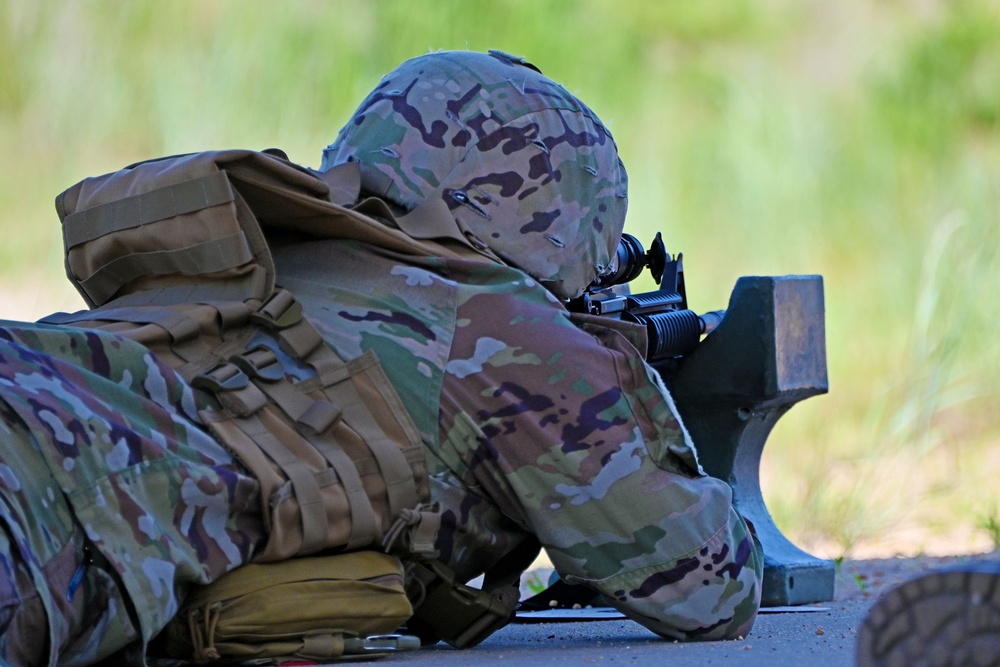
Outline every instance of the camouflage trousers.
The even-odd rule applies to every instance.
[[[32,435],[6,402],[0,402],[0,421],[4,430],[0,461],[4,492],[0,498],[0,594],[0,656],[11,665],[31,665],[51,663],[47,656],[60,656],[59,664],[90,664],[139,639],[140,634],[116,575],[99,554],[87,545],[85,534],[62,494],[38,493],[37,479],[22,473],[14,477],[14,470],[45,471],[46,464],[42,456],[32,445]],[[32,543],[32,533],[44,532],[44,544]],[[21,487],[11,494],[14,485]]]
[[[115,659],[141,665],[147,644],[174,615],[189,585],[209,582],[248,560],[263,534],[257,481],[243,473],[196,421],[198,398],[181,378],[138,345],[102,332],[0,321],[0,659],[12,665],[85,665]]]

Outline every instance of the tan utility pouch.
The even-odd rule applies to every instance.
[[[429,501],[426,466],[417,430],[373,355],[344,362],[328,347],[289,292],[275,288],[274,268],[263,229],[359,239],[404,252],[422,254],[469,253],[459,232],[442,225],[441,240],[414,241],[393,224],[390,212],[373,199],[363,208],[388,216],[383,222],[330,200],[354,201],[361,175],[350,165],[326,177],[329,182],[275,154],[233,150],[161,158],[81,182],[56,198],[63,225],[67,274],[93,310],[51,316],[43,321],[111,330],[142,343],[196,387],[215,397],[214,404],[198,414],[222,443],[229,447],[261,482],[269,540],[255,561],[270,561],[332,549],[358,549],[377,544],[402,511]]]
[[[172,658],[203,663],[215,660],[244,661],[267,659],[302,659],[323,661],[341,658],[376,657],[389,651],[419,648],[420,642],[414,637],[390,635],[408,619],[413,611],[404,589],[402,565],[397,558],[375,551],[361,551],[331,556],[298,558],[278,563],[252,564],[236,569],[207,586],[195,587],[188,595],[183,606],[158,639],[155,648]]]

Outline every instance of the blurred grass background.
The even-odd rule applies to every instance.
[[[238,1],[1,0],[0,21],[0,317],[25,320],[84,306],[63,276],[59,224],[51,203],[55,195],[77,181],[148,157],[213,148],[282,146],[299,163],[318,167],[321,151],[382,74],[409,57],[435,49],[500,49],[524,56],[586,100],[610,126],[632,178],[628,229],[646,243],[661,229],[672,252],[684,251],[689,300],[699,310],[723,307],[739,275],[813,273],[825,276],[830,394],[800,404],[780,421],[765,450],[763,484],[769,508],[790,539],[820,555],[971,550],[996,546],[1000,512],[1000,346],[994,344],[1000,271],[1000,12],[995,0],[715,0],[656,2],[641,0],[298,1],[281,3]]]

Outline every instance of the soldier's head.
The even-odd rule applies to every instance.
[[[387,177],[379,195],[408,211],[427,198],[443,198],[457,220],[507,263],[528,273],[563,300],[577,296],[612,262],[624,222],[627,203],[627,176],[610,133],[586,105],[524,60],[491,50],[488,54],[456,51],[432,53],[408,60],[385,76],[323,154],[322,169],[355,160]]]

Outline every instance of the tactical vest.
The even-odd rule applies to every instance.
[[[293,232],[324,237],[355,238],[406,253],[445,255],[478,254],[454,226],[440,239],[418,240],[398,228],[407,225],[435,235],[416,216],[399,224],[383,202],[374,198],[354,209],[333,202],[353,203],[360,186],[360,170],[353,164],[327,174],[328,182],[275,152],[220,151],[157,159],[133,165],[115,173],[84,180],[58,197],[57,208],[63,227],[67,274],[92,310],[46,318],[45,322],[106,329],[140,342],[177,370],[186,381],[214,396],[215,404],[199,412],[203,421],[261,482],[269,540],[254,560],[267,562],[334,548],[356,549],[378,544],[400,514],[429,501],[426,466],[417,430],[373,355],[343,362],[323,341],[291,293],[277,288],[266,236]],[[434,220],[454,220],[449,216],[433,215]]]
[[[169,157],[138,163],[113,173],[83,180],[55,200],[63,228],[67,274],[91,310],[50,316],[42,322],[108,330],[143,344],[195,387],[206,391],[210,405],[198,411],[203,423],[260,481],[268,541],[253,560],[264,563],[326,551],[378,547],[425,555],[432,550],[437,518],[429,503],[427,468],[416,428],[372,353],[345,362],[324,342],[291,293],[275,286],[275,272],[268,244],[284,236],[355,239],[404,254],[500,261],[478,238],[460,226],[441,200],[429,200],[400,217],[375,195],[357,203],[361,190],[378,196],[385,181],[352,162],[321,174],[294,164],[280,151],[228,150]],[[453,581],[440,563],[414,558],[409,579],[423,590],[427,631],[457,646],[472,646],[506,623],[517,601],[509,589],[537,552],[537,544],[524,547],[491,575],[485,595]]]

